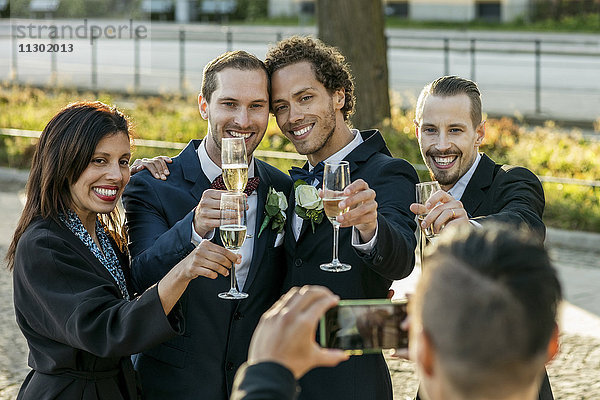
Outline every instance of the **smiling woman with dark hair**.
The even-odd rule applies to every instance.
[[[211,276],[206,268],[204,247],[200,246],[178,264],[159,282],[136,298],[130,285],[128,256],[124,252],[126,242],[115,207],[129,179],[130,140],[128,120],[116,109],[99,102],[82,102],[69,105],[55,115],[41,134],[34,156],[26,192],[27,200],[7,255],[8,267],[14,274],[14,302],[17,322],[28,343],[30,372],[20,390],[18,399],[135,399],[140,398],[131,361],[129,356],[158,344],[182,332],[182,317],[177,302],[191,280],[200,275]]]

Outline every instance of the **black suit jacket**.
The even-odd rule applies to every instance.
[[[414,168],[406,161],[392,158],[380,133],[375,130],[361,131],[364,141],[345,158],[350,164],[351,181],[362,178],[375,190],[378,207],[378,233],[376,246],[370,254],[364,255],[351,246],[351,228],[341,228],[339,238],[339,261],[351,264],[352,270],[341,273],[323,272],[318,265],[331,261],[332,253],[332,226],[325,217],[313,233],[309,224],[305,221],[297,242],[294,237],[290,222],[286,228],[285,243],[287,267],[284,288],[309,284],[325,285],[343,299],[386,298],[392,280],[404,278],[410,274],[414,266],[415,234],[416,225],[409,207],[415,198],[415,188],[418,178]],[[334,368],[318,368],[308,373],[300,382],[302,389],[300,399],[344,399],[349,398],[392,399],[391,382],[385,361],[382,354],[354,357]],[[292,218],[295,205],[293,192],[290,197],[288,212],[288,221]]]
[[[14,290],[14,302],[17,322],[30,347],[28,365],[33,369],[21,387],[18,399],[42,400],[47,399],[137,399],[135,375],[129,355],[153,346],[183,332],[179,326],[180,312],[175,308],[169,319],[165,316],[156,285],[131,301],[124,300],[114,278],[78,237],[62,224],[49,219],[38,219],[33,221],[19,240],[16,253],[13,278]],[[128,261],[113,244],[127,278]]]
[[[135,368],[140,372],[145,399],[228,399],[236,369],[246,360],[250,339],[260,317],[280,296],[284,269],[283,245],[274,249],[276,234],[269,226],[258,238],[258,231],[264,215],[264,207],[269,186],[286,193],[291,189],[291,180],[286,174],[255,158],[255,175],[261,179],[258,189],[257,216],[253,257],[244,289],[250,297],[240,301],[220,299],[216,294],[229,290],[230,278],[221,276],[214,280],[200,277],[192,281],[180,301],[187,321],[184,335],[136,356]],[[145,170],[133,176],[123,196],[126,213],[132,259],[132,276],[138,289],[143,289],[156,282],[195,248],[190,241],[193,213],[204,191],[210,187],[210,183],[202,171],[196,150],[201,141],[193,140],[170,164],[170,175],[166,181],[156,180]]]
[[[282,365],[274,362],[261,362],[253,365],[243,364],[236,374],[232,395],[230,400],[294,400],[298,389],[296,381],[291,371]]]
[[[481,223],[492,221],[521,225],[525,225],[540,235],[543,240],[545,236],[545,226],[542,220],[542,216],[545,204],[544,191],[539,179],[528,169],[521,167],[495,164],[487,155],[482,154],[482,158],[469,182],[461,199],[465,209],[474,220]]]

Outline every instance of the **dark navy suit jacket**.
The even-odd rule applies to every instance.
[[[255,239],[252,261],[244,289],[249,295],[247,299],[239,301],[219,299],[216,294],[229,290],[229,277],[220,276],[215,280],[200,277],[192,281],[181,299],[186,325],[184,334],[137,356],[135,366],[141,376],[143,391],[147,399],[196,399],[226,400],[229,396],[237,368],[246,360],[250,339],[260,317],[280,296],[285,268],[283,246],[274,247],[276,232],[267,227],[258,238],[258,230],[263,219],[267,191],[270,186],[285,193],[291,191],[291,180],[286,174],[255,158],[255,175],[261,179],[258,189],[258,203]],[[132,276],[137,290],[143,290],[159,280],[176,264],[194,249],[191,239],[193,211],[210,183],[202,171],[196,150],[201,141],[193,140],[170,164],[170,175],[166,181],[156,180],[145,170],[133,176],[123,195],[130,241]]]
[[[290,222],[286,228],[285,243],[287,266],[284,289],[307,284],[325,285],[343,299],[386,298],[391,281],[409,276],[414,266],[414,253],[416,244],[414,215],[408,208],[415,198],[415,188],[418,178],[414,168],[404,160],[392,158],[380,133],[375,130],[361,132],[364,142],[356,148],[344,159],[350,162],[350,180],[364,179],[375,192],[378,205],[378,234],[376,246],[370,254],[362,254],[351,246],[351,228],[341,228],[339,238],[339,261],[351,264],[352,270],[341,273],[324,272],[319,268],[320,264],[332,261],[332,226],[325,217],[313,233],[309,223],[304,222],[297,242],[294,237]],[[392,399],[392,393],[389,372],[382,354],[354,357],[334,368],[318,368],[305,375],[300,381],[302,389],[300,399]],[[293,193],[291,193],[288,210],[288,221],[292,219],[295,205]]]
[[[493,221],[527,226],[532,230],[540,235],[543,240],[545,236],[545,224],[541,221],[545,203],[543,188],[538,178],[526,168],[514,166],[496,164],[486,155],[482,153],[482,157],[462,196],[461,201],[465,209],[474,220],[482,223],[486,221]]]

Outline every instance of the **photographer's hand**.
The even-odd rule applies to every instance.
[[[255,364],[268,361],[279,363],[289,369],[297,379],[313,368],[320,366],[334,366],[348,358],[344,351],[338,350],[321,348],[315,341],[315,333],[319,319],[327,310],[337,304],[339,298],[326,288],[318,286],[305,286],[301,288],[294,287],[272,306],[268,311],[264,313],[253,335],[248,356],[248,364]]]

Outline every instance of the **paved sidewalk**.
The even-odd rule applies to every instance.
[[[589,399],[594,400],[600,399],[600,289],[600,235],[553,230],[549,229],[547,242],[563,284],[566,300],[561,309],[561,349],[559,355],[547,368],[556,399],[575,400]],[[0,400],[15,399],[22,380],[29,370],[27,366],[27,346],[16,325],[12,303],[12,281],[10,273],[6,271],[4,257],[20,214],[22,206],[18,191],[23,187],[26,173],[0,168],[0,357]],[[413,399],[418,384],[413,363],[408,361],[388,360],[394,387],[394,399]],[[410,277],[394,284],[397,294],[412,289],[418,277],[419,267]]]

